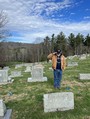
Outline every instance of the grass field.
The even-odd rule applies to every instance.
[[[29,73],[24,73],[25,67],[19,68],[17,69],[22,71],[23,77],[20,77],[14,78],[14,82],[11,84],[4,85],[0,85],[0,98],[2,98],[3,99],[5,103],[7,108],[11,108],[13,110],[12,113],[12,119],[90,119],[90,81],[80,81],[78,77],[79,75],[79,73],[90,73],[90,58],[85,59],[87,60],[82,60],[74,59],[73,61],[79,62],[77,63],[80,65],[73,67],[67,67],[65,71],[63,73],[63,77],[60,90],[56,89],[53,88],[53,71],[48,68],[51,67],[51,63],[45,63],[43,64],[45,68],[44,69],[44,77],[45,75],[48,79],[48,81],[46,82],[42,82],[28,83],[26,79],[32,75]],[[73,110],[65,111],[54,112],[44,113],[43,100],[43,94],[49,93],[53,93],[56,92],[73,92],[74,94],[74,101],[75,105]],[[12,70],[14,70],[14,65],[9,66],[11,67],[9,72]],[[68,88],[69,86],[69,90],[67,90]],[[12,93],[11,94],[11,95],[8,94]]]

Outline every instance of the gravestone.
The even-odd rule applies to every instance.
[[[82,73],[84,74],[79,74],[79,79],[82,80],[90,80],[90,73]]]
[[[20,68],[24,65],[22,64],[17,64],[15,67],[15,69]]]
[[[10,119],[11,115],[12,109],[9,109],[7,110],[5,105],[2,99],[0,99],[0,119]]]
[[[11,71],[11,75],[8,77],[21,77],[22,75],[21,76],[21,71]]]
[[[63,111],[67,110],[74,109],[74,94],[71,92],[62,92],[60,93],[56,93],[44,94],[44,112],[50,112],[59,111]]]
[[[0,84],[4,84],[11,83],[15,80],[11,79],[11,77],[8,77],[8,70],[0,70]]]
[[[76,62],[68,62],[68,66],[74,67],[72,66],[78,66],[78,63]]]
[[[69,57],[67,58],[72,60],[74,57],[72,56],[67,56]]]
[[[9,82],[8,81],[8,71],[6,70],[0,70],[0,84],[5,83]]]
[[[27,67],[30,66],[31,67],[33,63],[23,63],[23,66]]]
[[[25,72],[31,72],[31,67],[29,66],[27,66]]]
[[[7,70],[11,69],[7,66],[3,68],[3,70]]]
[[[28,77],[28,82],[35,82],[39,81],[44,82],[42,81],[47,81],[47,77],[43,77],[43,68],[41,67],[34,66],[32,67],[31,76],[33,77],[29,78]]]
[[[84,55],[81,55],[79,59],[81,60],[85,60],[86,58],[86,54],[82,54]]]
[[[4,116],[4,115],[6,112],[6,107],[2,99],[0,99],[0,116]]]

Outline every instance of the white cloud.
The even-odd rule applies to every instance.
[[[61,2],[55,2],[55,0],[0,0],[0,10],[6,11],[4,12],[7,13],[9,22],[8,23],[6,26],[10,31],[18,31],[18,32],[23,35],[19,37],[15,36],[12,36],[12,38],[21,40],[22,42],[26,41],[27,42],[32,42],[38,37],[43,37],[43,38],[47,35],[51,36],[54,32],[54,34],[58,34],[61,30],[62,31],[67,35],[72,32],[75,33],[80,32],[85,33],[90,32],[90,22],[84,23],[71,23],[59,22],[59,23],[49,20],[48,19],[48,18],[42,16],[41,14],[44,12],[45,15],[50,16],[54,16],[53,12],[56,11],[71,7],[74,5],[73,1],[69,0],[64,0]],[[60,17],[63,17],[64,15],[65,14],[61,14]],[[70,14],[75,14],[73,13],[72,13]]]
[[[90,19],[90,16],[85,16],[84,19]]]
[[[74,15],[76,14],[72,12],[72,13],[69,14]]]

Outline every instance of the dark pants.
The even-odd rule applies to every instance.
[[[56,88],[60,88],[61,81],[62,77],[62,70],[57,69],[55,70],[54,71],[54,87]]]

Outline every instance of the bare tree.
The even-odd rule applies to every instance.
[[[0,28],[4,27],[7,22],[7,16],[2,10],[0,13]]]
[[[4,45],[2,41],[4,41],[4,39],[6,36],[6,31],[4,29],[5,24],[6,26],[7,20],[7,16],[2,10],[0,13],[0,52],[1,50],[0,55],[0,66],[3,67],[5,63],[4,61],[6,60],[5,55],[5,50],[6,52]]]

